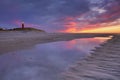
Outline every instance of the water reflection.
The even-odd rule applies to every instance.
[[[89,51],[94,48],[94,47],[99,45],[99,44],[104,42],[109,38],[84,38],[82,39],[78,39],[70,41],[55,42],[51,43],[43,44],[39,44],[30,49],[29,49],[18,51],[11,52],[0,56],[0,80],[60,80],[60,73],[66,70],[69,66],[73,64],[77,61],[83,58],[88,55],[89,55]]]

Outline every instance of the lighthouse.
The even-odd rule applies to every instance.
[[[22,22],[22,29],[24,29],[25,25],[24,27],[24,22]]]

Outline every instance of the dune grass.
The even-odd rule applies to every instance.
[[[35,31],[46,32],[44,30],[33,28],[28,27],[26,28],[19,28],[7,29],[0,28],[0,31]]]

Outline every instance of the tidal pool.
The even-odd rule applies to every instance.
[[[1,55],[0,56],[0,80],[62,80],[61,78],[61,74],[66,71],[69,67],[73,65],[78,61],[82,59],[84,59],[84,57],[91,55],[90,52],[90,50],[94,49],[94,47],[95,47],[109,39],[109,38],[105,37],[107,38],[103,37],[105,38],[86,38],[76,39],[69,41],[63,41],[47,43],[42,44],[38,44],[29,48],[24,49],[22,50],[18,50],[13,52],[9,52],[5,54]]]

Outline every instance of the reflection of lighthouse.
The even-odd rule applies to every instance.
[[[24,29],[24,22],[22,22],[22,29]]]

